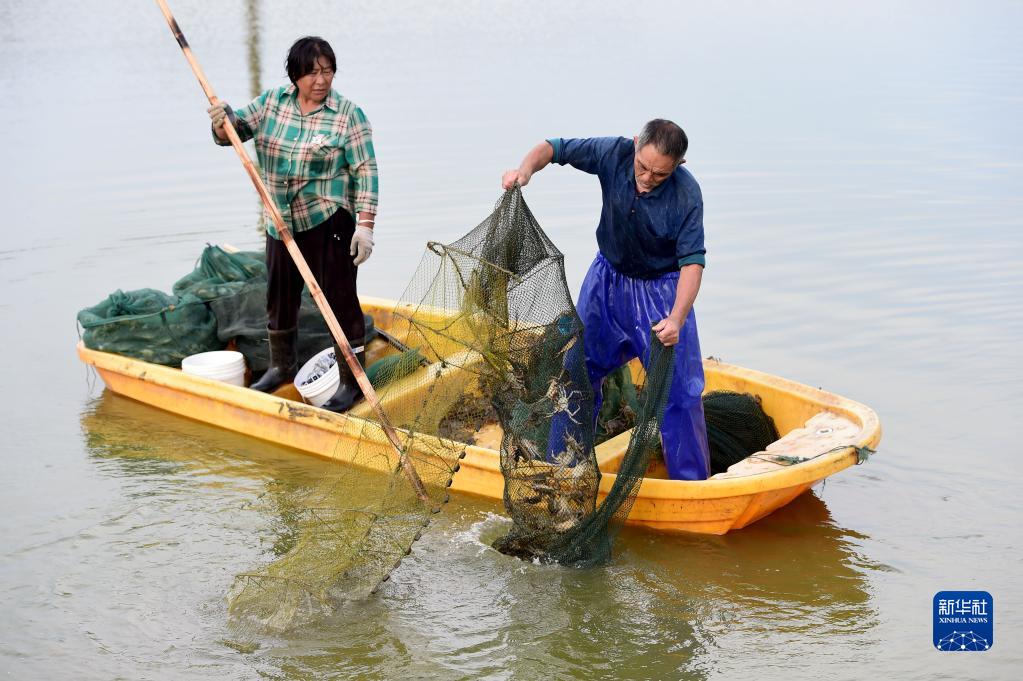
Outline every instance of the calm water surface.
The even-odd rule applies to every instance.
[[[865,466],[848,470],[768,519],[723,538],[625,532],[612,565],[588,572],[524,564],[487,548],[506,523],[497,505],[457,496],[378,596],[352,605],[329,621],[248,647],[233,643],[223,597],[235,574],[263,561],[287,527],[273,500],[324,474],[328,464],[165,414],[111,394],[76,360],[74,314],[117,288],[170,287],[210,241],[257,248],[257,201],[233,154],[210,143],[203,97],[155,6],[148,3],[0,2],[1,192],[6,219],[0,254],[0,361],[7,383],[0,424],[0,670],[10,678],[800,678],[1018,678],[1023,616],[1018,416],[1023,397],[1022,236],[1023,8],[1017,3],[729,3],[727,9],[687,4],[556,3],[174,2],[178,19],[218,94],[236,105],[284,79],[283,54],[297,35],[322,34],[340,54],[339,89],[363,105],[374,125],[383,178],[378,246],[359,284],[369,295],[400,295],[428,239],[451,240],[479,223],[499,196],[498,176],[544,136],[631,135],[650,117],[673,117],[691,136],[688,164],[705,191],[708,267],[697,306],[704,353],[838,392],[876,408],[886,429],[880,452]],[[551,167],[525,190],[533,211],[566,254],[570,285],[576,289],[594,252],[599,190],[592,177]],[[944,655],[931,648],[931,600],[937,590],[986,589],[995,597],[995,645],[984,654]]]

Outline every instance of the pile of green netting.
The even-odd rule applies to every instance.
[[[83,341],[88,348],[127,356],[153,363],[177,366],[187,356],[223,347],[217,336],[216,321],[205,302],[189,293],[182,296],[170,295],[154,289],[143,289],[129,292],[117,290],[97,305],[81,310],[76,318],[84,330]]]
[[[217,246],[206,246],[193,270],[174,283],[170,294],[152,288],[126,292],[118,290],[103,301],[78,313],[78,320],[83,329],[83,342],[88,348],[122,355],[154,363],[177,367],[185,357],[201,352],[224,349],[231,341],[244,356],[248,366],[256,377],[269,366],[266,305],[266,268],[262,252],[232,252]],[[299,320],[298,358],[301,364],[333,342],[330,333],[308,291],[303,291]]]
[[[766,450],[767,446],[780,438],[773,420],[762,408],[760,398],[750,394],[731,391],[713,391],[703,396],[704,413],[710,454],[711,475],[724,472],[732,465],[757,452]]]

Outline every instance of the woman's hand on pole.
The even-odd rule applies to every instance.
[[[226,134],[223,129],[224,121],[228,116],[226,103],[218,100],[206,110],[211,120],[214,132],[220,139],[226,139]]]

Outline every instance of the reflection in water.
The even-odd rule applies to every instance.
[[[303,530],[313,519],[309,511],[324,511],[308,508],[307,499],[314,498],[333,508],[357,508],[368,505],[385,492],[390,479],[386,476],[293,452],[283,447],[233,434],[171,414],[105,390],[102,395],[91,402],[82,413],[81,422],[87,449],[92,457],[116,467],[107,471],[122,477],[148,477],[153,483],[176,485],[186,479],[202,485],[249,495],[247,506],[263,515],[271,524],[267,552],[272,558],[287,553]],[[356,484],[337,485],[341,472],[359,478]]]
[[[738,635],[759,632],[770,635],[768,639],[789,641],[788,646],[823,644],[837,637],[871,640],[870,630],[880,622],[868,588],[870,574],[888,570],[860,554],[859,545],[868,538],[834,524],[824,502],[813,493],[804,495],[767,518],[739,532],[721,536],[686,535],[668,538],[660,535],[635,533],[624,535],[622,563],[632,565],[651,590],[658,594],[654,601],[660,608],[671,602],[694,621],[700,634],[726,650]],[[749,668],[740,661],[736,661],[735,670]]]
[[[260,42],[259,5],[258,0],[246,0],[246,27],[248,31],[247,49],[249,70],[249,88],[250,96],[253,100],[262,93],[261,79]]]
[[[258,0],[245,0],[247,38],[246,42],[249,73],[249,94],[251,99],[258,97],[263,91],[261,73],[260,34],[260,9]],[[265,233],[261,225],[262,220],[257,218],[254,231],[263,237]],[[262,203],[256,195],[254,197],[257,208],[256,216],[261,215],[263,208]],[[250,151],[249,156],[256,168],[260,169],[258,157]],[[237,180],[241,185],[244,181],[238,176]]]
[[[313,458],[295,455],[268,443],[256,442],[161,411],[105,390],[102,395],[91,402],[82,413],[81,421],[87,452],[103,465],[105,472],[119,477],[144,478],[150,485],[149,494],[159,494],[166,489],[175,489],[185,480],[196,486],[222,490],[226,496],[236,497],[248,509],[258,511],[269,524],[264,541],[267,557],[283,555],[293,544],[301,530],[302,510],[296,502],[308,488],[320,486],[329,464]]]
[[[117,466],[117,473],[123,475],[147,475],[159,471],[191,478],[211,484],[221,484],[220,477],[236,477],[241,485],[270,477],[275,467],[285,461],[269,444],[266,452],[249,447],[244,459],[231,451],[232,444],[237,445],[240,438],[232,439],[228,433],[164,412],[105,390],[102,394],[87,404],[81,415],[81,423],[88,453],[97,459]],[[303,473],[309,474],[295,461],[289,474],[296,476],[292,484],[302,484]]]
[[[166,487],[199,480],[202,487],[212,483],[234,495],[250,494],[244,506],[270,524],[270,531],[260,528],[264,549],[256,566],[241,564],[233,567],[238,577],[229,593],[232,626],[241,640],[252,640],[261,628],[279,632],[331,613],[337,601],[370,592],[384,576],[365,566],[377,555],[382,555],[390,572],[400,530],[411,536],[422,529],[422,514],[400,507],[397,512],[381,504],[395,501],[406,488],[403,479],[397,492],[395,477],[293,453],[251,439],[238,437],[108,394],[95,401],[82,417],[87,447],[92,456],[126,463],[116,471],[119,476],[145,476],[152,495],[161,495]],[[214,431],[211,443],[203,442],[203,431]],[[254,450],[260,450],[251,464],[245,460]],[[136,444],[141,433],[145,433],[143,446]]]

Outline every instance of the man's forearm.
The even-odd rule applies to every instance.
[[[544,141],[532,148],[524,158],[518,168],[506,171],[502,176],[502,186],[505,190],[509,190],[517,184],[522,187],[526,186],[534,173],[545,167],[553,160],[554,150],[550,143]]]
[[[553,149],[549,142],[544,141],[538,144],[528,152],[519,167],[520,172],[524,173],[530,176],[550,164],[553,158]]]
[[[685,321],[693,305],[699,291],[702,280],[703,266],[696,264],[690,264],[681,268],[674,306],[669,316],[681,326]]]

